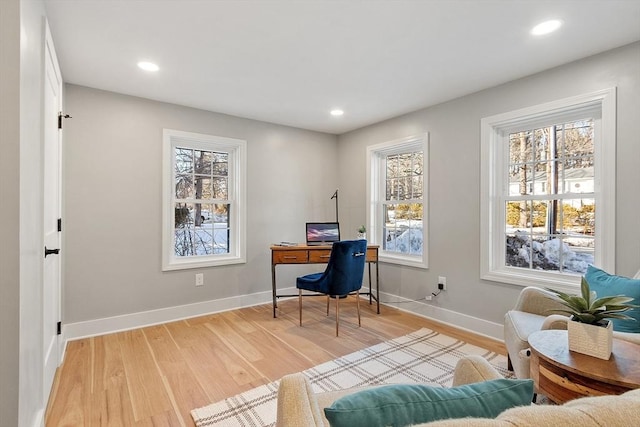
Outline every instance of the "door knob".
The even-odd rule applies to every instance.
[[[55,255],[59,254],[60,250],[61,249],[48,249],[45,245],[45,259],[48,255],[57,254]]]

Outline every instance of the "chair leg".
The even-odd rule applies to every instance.
[[[358,324],[360,328],[361,326],[361,318],[360,314],[359,297],[359,290],[357,290],[356,293],[356,301],[358,320]]]
[[[299,289],[299,325],[302,326],[302,289]]]
[[[330,301],[330,297],[327,293],[327,297],[326,312],[327,317],[329,314],[329,307]]]
[[[339,300],[340,300],[339,296],[336,296],[336,337],[340,336],[339,335]]]

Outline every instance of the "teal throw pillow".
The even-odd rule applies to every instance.
[[[622,295],[635,299],[630,304],[640,305],[640,280],[623,277],[610,274],[600,269],[590,265],[587,270],[585,277],[591,290],[596,292],[598,297]],[[635,308],[623,313],[635,319],[635,321],[630,320],[612,319],[614,331],[640,333],[640,308]]]
[[[530,405],[533,397],[533,380],[497,379],[451,388],[443,388],[420,384],[406,384],[382,386],[354,393],[338,399],[330,407],[323,409],[331,427],[381,427],[388,426],[399,427],[445,419],[471,417],[494,418],[507,409],[517,406]]]

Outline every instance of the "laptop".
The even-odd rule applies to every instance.
[[[307,245],[312,246],[326,245],[329,246],[335,242],[340,241],[340,231],[338,222],[306,222],[306,241]]]

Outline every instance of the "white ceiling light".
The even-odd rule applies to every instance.
[[[333,116],[342,116],[344,113],[344,111],[340,109],[334,109],[329,113]]]
[[[557,30],[562,26],[562,21],[558,20],[549,20],[541,23],[532,28],[531,34],[537,36],[548,34]]]
[[[143,70],[153,72],[155,72],[159,70],[159,66],[154,63],[145,61],[141,61],[137,63],[137,66]]]

